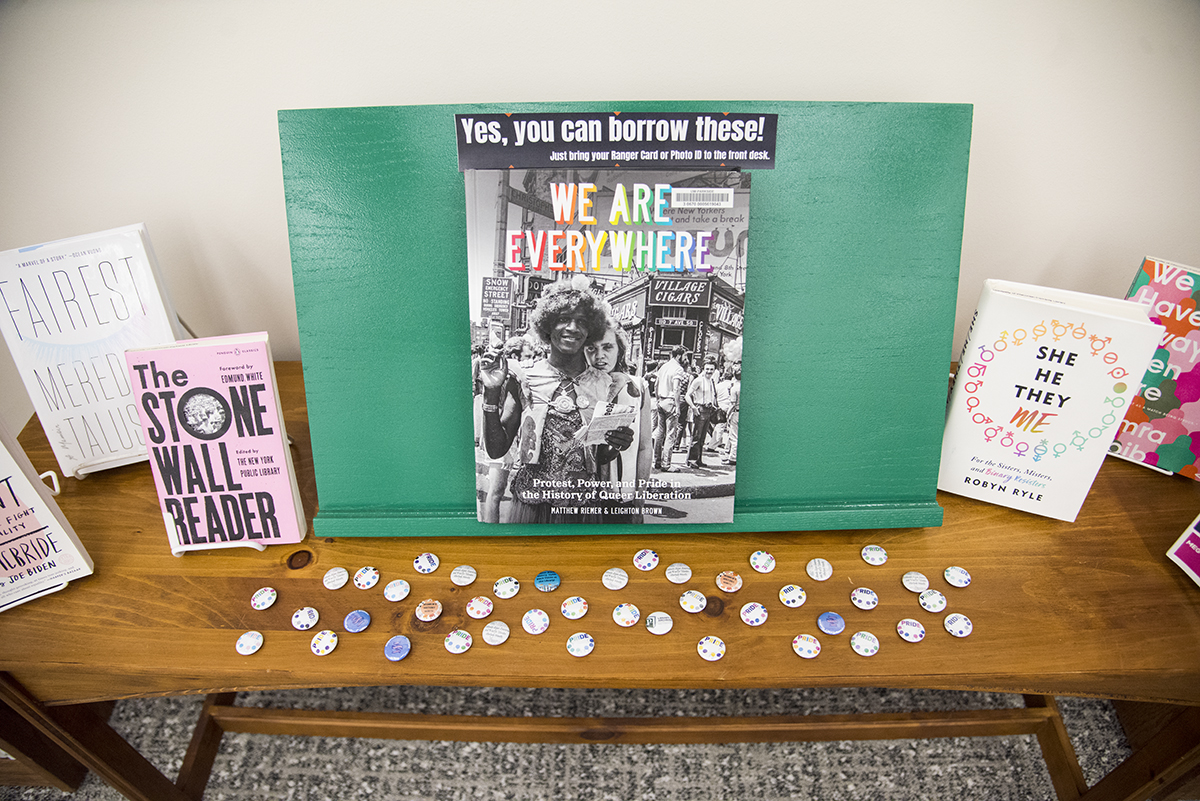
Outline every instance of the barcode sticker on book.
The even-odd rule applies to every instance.
[[[734,189],[728,188],[687,187],[689,188],[672,188],[671,208],[733,208],[734,200]]]

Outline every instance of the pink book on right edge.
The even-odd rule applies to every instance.
[[[1198,517],[1175,543],[1168,549],[1167,556],[1196,582],[1200,585],[1200,529],[1200,517]]]

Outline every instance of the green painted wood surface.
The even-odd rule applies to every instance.
[[[320,508],[314,527],[318,536],[590,534],[629,530],[627,525],[523,526],[477,524],[471,406],[464,183],[457,169],[453,114],[467,112],[658,110],[739,111],[779,114],[777,168],[754,174],[735,518],[731,525],[653,526],[656,531],[837,529],[941,525],[935,493],[957,290],[972,114],[970,105],[765,102],[740,101],[383,107],[280,111],[279,122],[290,243]]]

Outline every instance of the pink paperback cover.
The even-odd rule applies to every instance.
[[[1168,549],[1167,556],[1196,582],[1200,585],[1200,532],[1198,528],[1200,524],[1200,517],[1198,517],[1175,543]]]

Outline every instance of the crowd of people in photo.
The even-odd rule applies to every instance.
[[[709,355],[693,373],[691,353],[677,346],[665,362],[649,364],[640,377],[631,363],[628,335],[613,317],[609,305],[580,280],[556,282],[546,289],[529,316],[529,331],[486,348],[476,347],[472,360],[477,458],[480,467],[480,519],[486,522],[541,523],[637,523],[643,518],[634,493],[655,472],[676,472],[714,466],[705,456],[727,465],[736,464],[738,415],[740,400],[740,362],[731,362],[719,371],[717,356]],[[675,464],[677,454],[684,454],[685,467]],[[509,502],[501,520],[501,505],[506,498]]]

